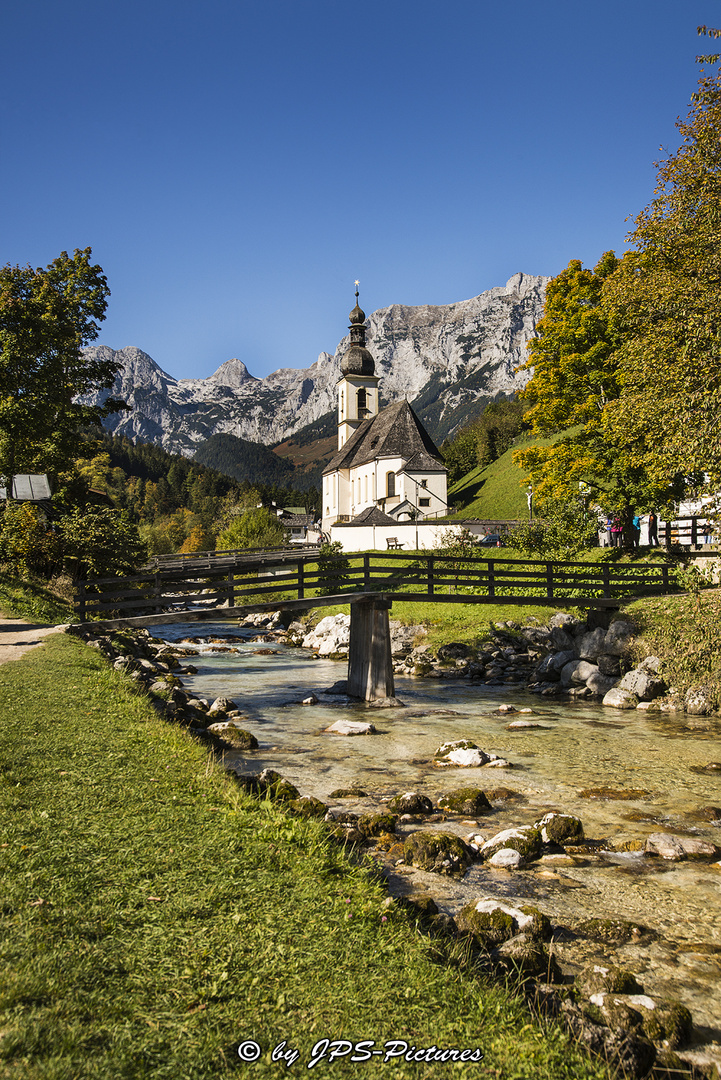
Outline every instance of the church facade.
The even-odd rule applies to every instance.
[[[338,450],[324,471],[322,489],[322,531],[328,534],[332,525],[339,522],[364,524],[374,518],[379,525],[381,517],[389,522],[432,520],[447,513],[447,471],[437,448],[407,401],[401,401],[380,410],[378,384],[374,360],[365,343],[365,313],[360,309],[356,290],[356,305],[350,315],[350,345],[341,361],[341,377],[338,383]]]

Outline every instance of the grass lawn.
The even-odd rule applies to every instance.
[[[460,949],[447,963],[435,942],[419,933],[403,910],[386,905],[382,886],[326,837],[322,824],[291,819],[278,805],[245,797],[185,731],[161,720],[128,678],[112,671],[98,654],[78,641],[59,634],[17,662],[0,667],[1,838],[0,1076],[49,1080],[155,1078],[178,1080],[243,1075],[254,1077],[287,1075],[287,1065],[270,1061],[270,1051],[283,1040],[301,1052],[293,1070],[302,1074],[319,1039],[405,1040],[410,1046],[482,1048],[483,1063],[453,1065],[453,1077],[580,1079],[606,1075],[601,1065],[590,1064],[557,1028],[541,1029],[517,1000],[486,982]],[[380,1059],[355,1065],[346,1056],[332,1063],[333,1075],[364,1075],[384,1068]],[[398,1059],[389,1064],[395,1077],[439,1076],[440,1068]],[[263,1050],[256,1064],[239,1065],[238,1043],[254,1039]]]

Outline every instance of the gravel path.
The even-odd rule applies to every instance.
[[[0,663],[4,663],[18,658],[31,649],[40,646],[43,638],[62,629],[61,627],[29,623],[17,618],[0,618]]]

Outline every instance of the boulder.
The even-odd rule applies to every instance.
[[[700,687],[691,687],[686,692],[684,699],[684,708],[687,714],[705,716],[710,715],[713,711],[713,704],[704,688]]]
[[[629,691],[623,690],[616,685],[604,695],[602,703],[604,706],[611,707],[621,710],[628,710],[635,709],[638,704],[638,698]]]
[[[477,659],[477,650],[464,643],[453,642],[439,646],[437,652],[438,658],[443,661],[463,659]]]
[[[501,869],[517,869],[525,864],[525,860],[518,850],[514,848],[508,847],[499,850],[487,860],[489,865]]]
[[[444,743],[434,754],[434,765],[441,767],[453,766],[458,767],[479,767],[487,764],[492,759],[474,743],[467,740]]]
[[[338,720],[327,728],[326,727],[325,732],[348,736],[366,735],[376,733],[376,729],[372,723],[358,721]]]
[[[404,843],[404,858],[406,863],[417,866],[421,869],[442,874],[457,875],[463,874],[473,861],[473,851],[459,836],[440,832],[419,831],[411,835]]]
[[[231,699],[224,697],[219,697],[214,700],[208,711],[209,716],[223,716],[227,713],[238,709],[237,704]]]
[[[533,826],[521,826],[521,827],[504,830],[496,834],[483,844],[480,854],[482,858],[488,859],[499,850],[506,847],[515,849],[526,859],[537,857],[540,852],[542,844],[541,832]]]
[[[577,1004],[568,998],[561,1004],[561,1019],[564,1025],[576,1040],[587,1048],[592,1054],[605,1060],[621,1075],[627,1078],[637,1078],[646,1077],[656,1058],[656,1049],[650,1041],[632,1031],[615,1032],[605,1024],[591,1020]]]
[[[642,994],[643,990],[637,981],[634,974],[626,969],[614,965],[605,966],[597,964],[588,964],[577,977],[576,984],[586,997],[599,993]]]
[[[640,667],[626,673],[618,684],[618,688],[636,695],[639,701],[650,701],[664,693],[667,689],[664,681],[651,672]]]
[[[304,637],[302,643],[303,647],[317,650],[320,655],[326,656],[348,648],[350,633],[350,615],[340,614],[324,617],[311,632]]]
[[[534,939],[525,933],[520,933],[493,950],[494,960],[501,962],[506,969],[525,979],[530,978],[537,978],[546,983],[558,982],[562,980],[563,976],[558,964],[542,943]]]
[[[604,652],[604,648],[606,632],[602,627],[598,627],[593,630],[589,631],[582,635],[577,646],[579,655],[581,659],[596,662],[599,655]]]
[[[584,838],[583,824],[579,818],[572,815],[550,812],[536,822],[535,828],[539,830],[543,841],[547,843],[551,842],[563,845],[565,843],[576,844],[582,842]]]
[[[225,744],[234,749],[257,749],[259,744],[255,736],[251,733],[241,728],[232,722],[210,724],[207,730],[211,732]]]
[[[565,687],[574,686],[584,686],[589,678],[599,673],[598,667],[584,660],[573,660],[565,665],[562,670],[560,677],[561,685]]]
[[[494,898],[481,898],[466,905],[456,917],[456,923],[460,931],[471,933],[482,946],[489,947],[500,944],[522,933],[530,940],[547,940],[551,934],[551,927],[549,919],[534,907],[523,905],[518,907]]]
[[[550,642],[555,650],[570,651],[575,652],[575,643],[574,638],[563,628],[558,626],[551,629],[550,638]]]
[[[603,652],[613,655],[622,656],[628,652],[635,633],[635,629],[631,623],[622,619],[618,619],[614,621],[606,632],[604,643]]]
[[[591,675],[586,682],[586,687],[594,696],[603,697],[617,684],[617,677],[602,674],[599,667],[596,673]]]
[[[719,856],[719,848],[711,842],[687,836],[679,836],[667,833],[654,833],[647,838],[644,851],[649,855],[657,856],[670,861],[679,861],[685,859],[713,859]]]
[[[620,657],[606,653],[602,653],[595,659],[601,675],[617,678],[621,676],[621,664]]]
[[[480,788],[468,786],[441,795],[438,800],[439,808],[461,814],[465,814],[473,816],[485,813],[492,809],[489,801],[485,794]]]
[[[417,792],[407,792],[391,799],[388,805],[390,810],[402,814],[428,814],[433,813],[433,804],[429,798]]]
[[[655,1000],[644,994],[633,994],[621,995],[605,993],[598,993],[591,996],[591,1004],[599,1008],[611,1027],[617,1027],[617,1018],[624,1009],[635,1015],[637,1024],[647,1038],[673,1050],[687,1045],[692,1034],[693,1022],[690,1011],[678,1001]]]

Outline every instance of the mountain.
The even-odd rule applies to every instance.
[[[515,370],[526,358],[525,346],[541,316],[547,278],[517,273],[506,283],[474,298],[444,306],[391,306],[372,313],[367,324],[367,340],[381,378],[382,405],[407,397],[438,443],[480,412],[486,402],[519,389],[528,381],[529,373]],[[296,432],[322,430],[333,424],[341,357],[350,343],[346,335],[332,356],[324,351],[308,369],[281,369],[262,379],[254,378],[239,359],[230,359],[208,378],[177,380],[160,369],[147,354],[132,346],[115,352],[106,346],[92,346],[85,353],[119,361],[124,366],[112,389],[89,399],[96,404],[109,395],[125,398],[133,412],[116,414],[104,423],[110,432],[153,443],[191,458],[211,437],[224,434],[270,447],[284,442],[289,447]]]

